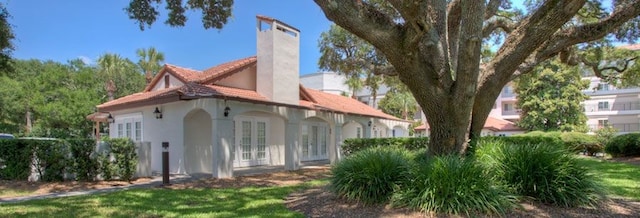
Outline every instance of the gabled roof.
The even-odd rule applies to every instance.
[[[314,110],[330,111],[340,113],[375,117],[394,120],[402,120],[382,112],[354,99],[306,88],[301,85],[297,86],[300,90],[300,98],[299,105],[288,105],[271,101],[254,90],[250,90],[238,88],[215,85],[215,82],[240,72],[250,67],[257,65],[257,58],[254,56],[232,61],[201,71],[190,69],[168,64],[160,71],[174,76],[184,83],[183,86],[157,90],[151,90],[162,76],[160,72],[145,89],[143,92],[137,93],[107,102],[97,106],[99,110],[104,112],[147,105],[166,103],[175,101],[202,98],[217,98],[237,101],[302,108]]]
[[[523,131],[522,129],[518,127],[512,122],[493,117],[489,116],[491,117],[488,117],[483,127],[483,129],[487,129],[493,131]],[[425,123],[413,129],[416,130],[425,130],[429,129],[429,125]]]
[[[203,84],[208,84],[214,82],[232,75],[249,67],[255,66],[257,63],[257,57],[255,56],[245,58],[236,60],[212,67],[203,71],[202,75],[200,75],[196,82]]]

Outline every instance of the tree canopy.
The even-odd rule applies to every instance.
[[[395,74],[410,90],[423,110],[430,126],[430,154],[465,154],[469,140],[479,136],[485,122],[502,87],[518,76],[531,73],[538,65],[556,57],[566,64],[577,64],[585,54],[612,47],[611,41],[634,42],[640,34],[640,0],[613,0],[610,8],[595,0],[526,0],[527,11],[513,9],[509,0],[468,1],[458,0],[409,1],[387,0],[314,0],[329,20],[370,44],[385,57],[393,70],[388,72]],[[489,44],[496,49],[492,57],[482,58],[483,50]],[[167,7],[171,13],[184,14],[183,7]],[[145,21],[155,21],[156,13],[137,13],[129,11],[134,14],[154,17]],[[209,3],[233,3],[230,1],[210,0]],[[218,16],[226,18],[231,15],[225,11]],[[598,65],[599,70],[611,69]],[[210,19],[203,19],[206,27]],[[602,64],[604,60],[590,60]],[[166,0],[170,3],[181,2]],[[149,2],[139,0],[131,2]],[[185,24],[178,22],[169,24]]]
[[[571,67],[564,66],[556,62],[552,62],[538,66],[532,73],[522,76],[515,81],[515,91],[517,94],[517,106],[522,111],[517,125],[525,129],[532,131],[576,131],[587,132],[586,124],[587,118],[581,103],[589,98],[582,91],[589,87],[590,81],[582,79],[579,67],[575,66]]]

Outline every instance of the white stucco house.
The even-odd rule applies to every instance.
[[[129,137],[135,141],[151,142],[151,166],[153,171],[161,171],[162,142],[169,142],[170,172],[180,174],[205,173],[217,178],[233,177],[234,168],[264,165],[282,166],[288,170],[296,170],[303,161],[325,160],[336,161],[340,159],[340,146],[345,138],[391,137],[408,136],[408,122],[379,111],[353,99],[303,87],[299,81],[299,30],[275,19],[257,15],[257,55],[224,63],[202,71],[166,64],[143,91],[98,105],[98,113],[109,114],[114,120],[109,125],[109,137]]]

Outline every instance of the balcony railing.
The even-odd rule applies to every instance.
[[[511,98],[516,96],[516,93],[512,92],[502,92],[501,95],[501,97],[506,98]]]
[[[635,110],[640,110],[640,102],[624,102],[622,103],[615,103],[611,105],[609,106],[611,107],[604,107],[600,106],[597,104],[584,104],[585,112],[612,111],[616,111]]]
[[[521,111],[519,110],[503,110],[502,113],[502,115],[519,115]]]
[[[612,127],[618,130],[618,132],[639,132],[640,130],[640,123],[615,123],[617,124],[599,125],[588,125],[589,129],[593,132],[597,131],[599,129],[603,128],[607,126]]]

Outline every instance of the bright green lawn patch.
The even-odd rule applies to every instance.
[[[607,193],[611,196],[617,196],[636,200],[640,200],[640,167],[634,165],[623,163],[612,162],[590,158],[581,158],[580,160],[588,167],[605,188]]]
[[[290,211],[285,207],[283,200],[288,194],[294,191],[309,187],[327,184],[327,180],[320,180],[299,185],[291,186],[256,188],[252,187],[237,189],[186,189],[182,190],[160,189],[138,189],[102,194],[74,197],[39,200],[35,200],[12,204],[0,204],[0,217],[305,217],[301,214]]]

